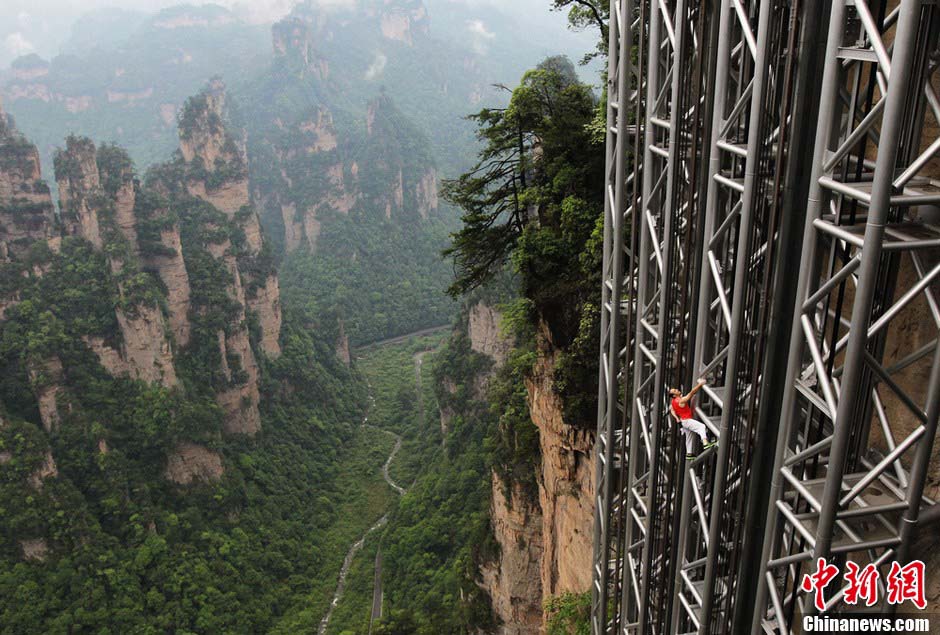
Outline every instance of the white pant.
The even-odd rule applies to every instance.
[[[702,423],[693,419],[683,419],[680,424],[682,430],[685,436],[687,453],[694,454],[694,434],[700,437],[703,446],[708,443],[707,430],[706,426]]]

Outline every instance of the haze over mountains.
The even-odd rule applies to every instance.
[[[292,8],[277,3],[237,5],[229,9],[218,4],[190,5],[140,2],[137,8],[100,8],[78,16],[68,32],[51,24],[64,15],[54,10],[35,17],[28,6],[14,7],[0,37],[8,39],[0,82],[0,96],[24,133],[37,142],[46,159],[63,133],[85,134],[124,145],[142,169],[173,149],[174,116],[184,100],[212,76],[222,76],[236,97],[260,74],[265,73],[276,54],[271,45],[271,25],[289,14]],[[353,83],[374,91],[384,87],[430,138],[449,135],[454,121],[491,97],[490,84],[514,84],[525,70],[547,54],[568,53],[575,59],[589,48],[590,35],[565,35],[563,14],[551,14],[538,2],[538,11],[524,11],[524,4],[436,0],[427,4],[427,15],[413,33],[390,17],[373,16],[356,2],[321,1],[308,3],[303,13],[320,16],[328,30],[317,33],[311,45],[334,66],[331,81],[341,94]],[[366,99],[360,94],[347,95],[349,109],[364,110]],[[417,69],[424,73],[431,69],[435,77],[422,80],[424,90],[415,90]],[[450,118],[427,118],[427,107]],[[37,28],[35,35],[25,35],[21,25]],[[22,37],[30,44],[17,47],[11,42]],[[372,37],[378,25],[382,30],[381,37]],[[443,149],[436,158],[447,160]],[[437,94],[427,92],[433,84]]]
[[[565,57],[543,55],[568,51],[575,60],[595,48],[595,36],[564,36],[564,16],[533,0],[510,5],[489,0],[323,0],[297,3],[176,5],[144,1],[77,14],[58,0],[39,1],[43,13],[16,0],[18,13],[0,21],[0,43],[20,53],[0,75],[0,629],[16,632],[320,632],[339,634],[535,633],[545,623],[544,600],[585,589],[591,500],[591,426],[596,276],[601,163],[597,92]],[[479,257],[483,273],[468,282],[467,260]]]

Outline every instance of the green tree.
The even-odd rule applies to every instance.
[[[595,51],[586,54],[581,63],[586,63],[595,58],[606,55],[609,17],[609,3],[604,0],[553,0],[552,9],[558,11],[568,10],[568,19],[570,27],[574,30],[582,30],[592,28],[597,28],[599,32],[599,39]]]
[[[596,103],[589,86],[579,83],[571,61],[563,57],[550,57],[525,74],[519,86],[513,90],[508,106],[503,109],[485,109],[472,116],[479,126],[478,135],[484,144],[474,168],[457,179],[445,181],[443,191],[446,199],[463,210],[463,227],[452,235],[452,245],[443,253],[454,258],[457,279],[449,290],[452,295],[459,296],[492,280],[503,268],[523,233],[529,227],[559,227],[561,218],[557,206],[566,194],[593,188],[603,157],[591,146],[587,126],[593,118]]]

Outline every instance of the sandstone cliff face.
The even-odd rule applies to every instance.
[[[591,581],[594,473],[592,458],[594,446],[593,434],[570,425],[563,420],[563,404],[553,388],[553,371],[556,355],[546,330],[543,326],[539,337],[537,362],[526,381],[527,403],[531,420],[538,429],[540,462],[536,476],[537,495],[528,491],[518,482],[508,482],[493,472],[490,525],[501,552],[494,561],[482,564],[480,571],[481,585],[490,596],[494,613],[501,621],[500,633],[516,634],[539,633],[544,628],[542,607],[545,600],[566,592],[580,593],[589,590]],[[471,350],[490,358],[496,367],[505,364],[513,344],[501,334],[499,311],[480,300],[468,310],[467,329]],[[483,398],[486,376],[479,378],[481,385],[467,386]],[[442,426],[446,427],[450,413],[441,408]],[[445,383],[441,387],[448,392],[457,392],[458,386]]]
[[[224,84],[214,80],[200,96],[190,101],[184,110],[180,131],[180,149],[184,160],[190,168],[187,187],[190,194],[207,202],[223,213],[244,233],[248,256],[256,257],[262,252],[263,240],[259,218],[250,200],[248,178],[248,162],[244,134],[236,135],[226,127],[226,94]],[[242,307],[228,338],[222,345],[223,359],[226,353],[239,355],[243,369],[249,377],[248,385],[220,393],[219,402],[230,417],[232,431],[254,434],[261,424],[258,412],[257,363],[251,350],[246,327],[246,310],[257,315],[262,334],[260,345],[267,355],[274,357],[280,354],[278,339],[282,320],[281,316],[278,281],[275,275],[267,275],[261,280],[242,280],[237,258],[232,253],[232,245],[227,243],[207,246],[214,257],[223,260],[234,281],[227,293]],[[246,294],[245,286],[252,290]],[[197,169],[205,167],[204,173]]]
[[[502,635],[534,635],[540,632],[542,621],[542,579],[541,575],[542,549],[542,515],[538,505],[533,503],[518,486],[510,487],[493,471],[490,513],[492,530],[500,549],[499,556],[493,561],[485,564],[480,568],[481,586],[491,598],[493,611],[501,623],[498,632]]]
[[[501,315],[498,311],[483,302],[478,302],[470,308],[468,322],[468,332],[471,344],[471,349],[492,359],[497,366],[501,365],[505,362],[512,347],[512,343],[502,335],[500,327]]]
[[[359,198],[356,178],[357,168],[355,164],[347,171],[338,148],[338,138],[331,112],[323,106],[318,106],[296,123],[288,126],[279,120],[274,123],[281,129],[290,132],[284,145],[273,147],[273,153],[279,164],[279,170],[274,173],[279,183],[268,191],[256,192],[256,199],[262,202],[257,207],[272,206],[280,211],[284,227],[284,247],[288,254],[303,246],[315,253],[322,226],[321,217],[326,210],[347,214],[353,209]],[[316,196],[312,198],[308,191],[311,180],[322,184]],[[312,164],[309,157],[316,157]]]
[[[591,574],[594,480],[593,460],[594,436],[592,432],[578,429],[566,424],[562,417],[562,402],[552,389],[553,352],[543,347],[532,376],[526,383],[530,413],[533,421],[539,430],[541,455],[541,471],[538,477],[540,507],[543,515],[542,534],[544,550],[541,565],[541,578],[543,593],[546,598],[566,592],[582,593],[590,588]]]
[[[226,100],[224,84],[219,80],[213,80],[203,92],[188,104],[181,118],[179,131],[181,155],[186,163],[192,163],[198,156],[207,172],[216,169],[216,160],[220,159],[225,163],[236,163],[243,157],[242,149],[237,146],[237,140],[229,136],[224,123]]]
[[[265,280],[263,285],[258,285],[253,296],[248,298],[247,302],[249,310],[257,316],[261,330],[261,339],[260,344],[263,351],[270,357],[275,357],[280,354],[279,337],[282,321],[280,306],[280,297],[278,277],[271,275]]]
[[[417,205],[417,210],[423,220],[427,220],[433,213],[437,211],[439,203],[438,192],[438,175],[436,170],[432,168],[428,168],[415,186],[415,197]]]
[[[215,79],[201,95],[189,103],[184,111],[180,127],[180,151],[191,171],[186,185],[190,194],[207,202],[223,213],[231,220],[237,220],[244,233],[249,250],[253,255],[260,252],[262,243],[260,223],[256,213],[251,208],[248,178],[248,163],[244,133],[236,134],[227,128],[225,124],[227,99],[224,84]]]
[[[156,271],[167,290],[167,304],[169,325],[174,339],[178,347],[184,347],[190,342],[191,326],[189,317],[191,290],[190,282],[183,255],[180,234],[178,224],[160,230],[160,241],[161,250],[146,257],[145,263]],[[164,215],[165,210],[158,213]]]
[[[83,238],[91,243],[95,248],[100,249],[103,245],[99,220],[98,200],[100,181],[96,158],[96,148],[89,139],[70,137],[67,141],[65,149],[57,154],[55,169],[60,201],[60,213],[65,234]]]
[[[386,218],[412,217],[408,220],[427,220],[438,208],[438,176],[431,157],[418,151],[403,153],[401,148],[415,148],[414,140],[421,137],[421,133],[408,122],[388,96],[383,94],[370,102],[367,109],[366,126],[368,138],[367,160],[362,163],[363,182],[384,184],[380,190],[372,189],[369,199],[376,209],[383,210]]]
[[[288,17],[275,24],[272,29],[274,51],[276,56],[282,63],[287,64],[293,69],[300,72],[301,76],[310,75],[316,79],[323,80],[329,78],[329,64],[316,49],[315,43],[319,28],[320,16],[310,16],[311,20],[298,17]]]
[[[44,538],[35,538],[33,539],[20,539],[19,542],[24,560],[45,561],[48,555],[49,549],[47,542]]]
[[[51,452],[47,450],[43,456],[43,461],[33,472],[28,478],[28,484],[35,490],[41,490],[45,481],[50,478],[58,477],[58,470],[55,461]]]
[[[544,629],[542,607],[545,600],[566,592],[581,593],[590,590],[591,575],[594,475],[593,463],[594,433],[570,425],[563,420],[563,403],[552,387],[556,351],[551,346],[546,328],[541,328],[537,360],[526,382],[527,402],[531,419],[538,430],[540,459],[536,477],[537,497],[525,491],[519,483],[507,483],[493,473],[490,524],[502,552],[494,562],[484,563],[480,570],[483,588],[491,595],[493,611],[504,623],[500,633],[539,633]],[[496,364],[504,363],[511,348],[510,343],[500,336],[498,312],[481,302],[471,307],[467,324],[472,349],[493,359]]]
[[[246,329],[241,328],[229,335],[220,330],[218,337],[224,375],[231,387],[217,392],[216,399],[224,414],[224,431],[230,434],[243,434],[252,436],[260,430],[261,425],[258,405],[260,398],[258,383],[259,374],[256,360],[252,351]],[[237,362],[239,368],[232,368],[231,362]]]
[[[208,250],[215,259],[223,261],[233,280],[225,291],[238,308],[227,333],[220,330],[217,335],[222,371],[228,386],[216,393],[216,400],[225,415],[224,428],[227,433],[254,435],[260,428],[260,417],[258,406],[260,395],[258,384],[259,371],[256,358],[250,344],[246,314],[247,300],[236,258],[232,251],[232,244],[227,241],[208,245]]]
[[[60,408],[60,397],[67,402],[63,381],[63,365],[58,357],[53,356],[41,362],[32,362],[29,366],[28,371],[30,382],[36,397],[41,420],[45,431],[50,432],[57,427],[61,419]],[[62,407],[69,408],[68,404],[64,403]]]
[[[188,485],[194,482],[203,482],[207,483],[219,481],[224,472],[221,456],[217,453],[202,446],[191,443],[180,443],[168,457],[165,473],[165,477],[169,480],[180,485]]]
[[[59,184],[64,233],[86,239],[100,250],[107,242],[123,241],[128,248],[122,257],[112,253],[108,256],[115,275],[131,264],[122,260],[138,253],[135,210],[136,191],[129,160],[123,161],[122,154],[113,150],[99,152],[90,140],[72,137],[56,158],[56,177]],[[177,382],[170,342],[167,338],[164,316],[156,306],[142,303],[123,309],[115,309],[122,338],[120,350],[115,352],[94,339],[87,340],[102,364],[114,376],[126,375],[149,382],[158,382],[167,387],[175,386]],[[124,284],[118,281],[120,297],[125,298]]]
[[[176,386],[177,382],[170,344],[166,337],[164,319],[158,307],[142,305],[136,308],[134,314],[130,315],[119,309],[116,313],[118,322],[123,336],[122,357],[124,364],[123,368],[110,370],[114,375],[126,373],[135,378],[151,383],[160,383],[168,387]]]
[[[403,43],[409,46],[413,45],[416,37],[425,36],[429,33],[429,19],[427,10],[421,0],[383,0],[381,5],[367,12],[378,18],[381,34],[387,39]]]
[[[22,257],[32,242],[50,238],[54,223],[54,209],[48,187],[41,179],[39,154],[35,146],[29,143],[12,128],[0,104],[0,260]]]
[[[136,227],[135,207],[136,201],[136,190],[133,178],[133,173],[129,170],[122,170],[120,174],[114,175],[120,184],[114,194],[114,215],[117,228],[128,244],[133,255],[138,255],[139,251]]]
[[[337,136],[331,112],[323,106],[319,106],[311,117],[301,121],[298,127],[303,136],[303,145],[307,154],[312,154],[334,150],[338,147]]]

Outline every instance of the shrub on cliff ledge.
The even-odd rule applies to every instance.
[[[546,635],[590,635],[590,621],[591,593],[582,594],[564,593],[559,596],[552,597],[545,602],[544,609],[547,616],[546,623]]]

